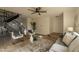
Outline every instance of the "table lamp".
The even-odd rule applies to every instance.
[[[68,27],[67,30],[69,32],[73,32],[74,28],[73,30],[73,27]]]

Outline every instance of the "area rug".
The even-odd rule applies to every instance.
[[[40,39],[38,39],[32,43],[31,44],[30,40],[25,37],[20,39],[22,39],[21,43],[20,41],[14,44],[10,42],[12,41],[9,41],[7,45],[5,42],[5,45],[4,43],[2,47],[0,47],[0,52],[45,52],[49,50],[53,43],[54,45],[55,41],[59,38],[59,35],[57,34],[48,34],[50,35],[45,35]]]

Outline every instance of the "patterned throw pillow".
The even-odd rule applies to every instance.
[[[63,43],[64,42],[66,46],[69,46],[71,43],[76,37],[77,36],[73,33],[68,32],[64,35],[63,39]]]
[[[78,52],[79,50],[79,35],[69,46],[68,50],[71,52]]]

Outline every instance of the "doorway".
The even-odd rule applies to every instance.
[[[61,14],[61,15],[53,17],[52,21],[51,22],[51,32],[62,33],[63,33],[63,14]]]

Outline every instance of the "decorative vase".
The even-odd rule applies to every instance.
[[[30,42],[33,43],[33,35],[31,33],[30,38]]]

